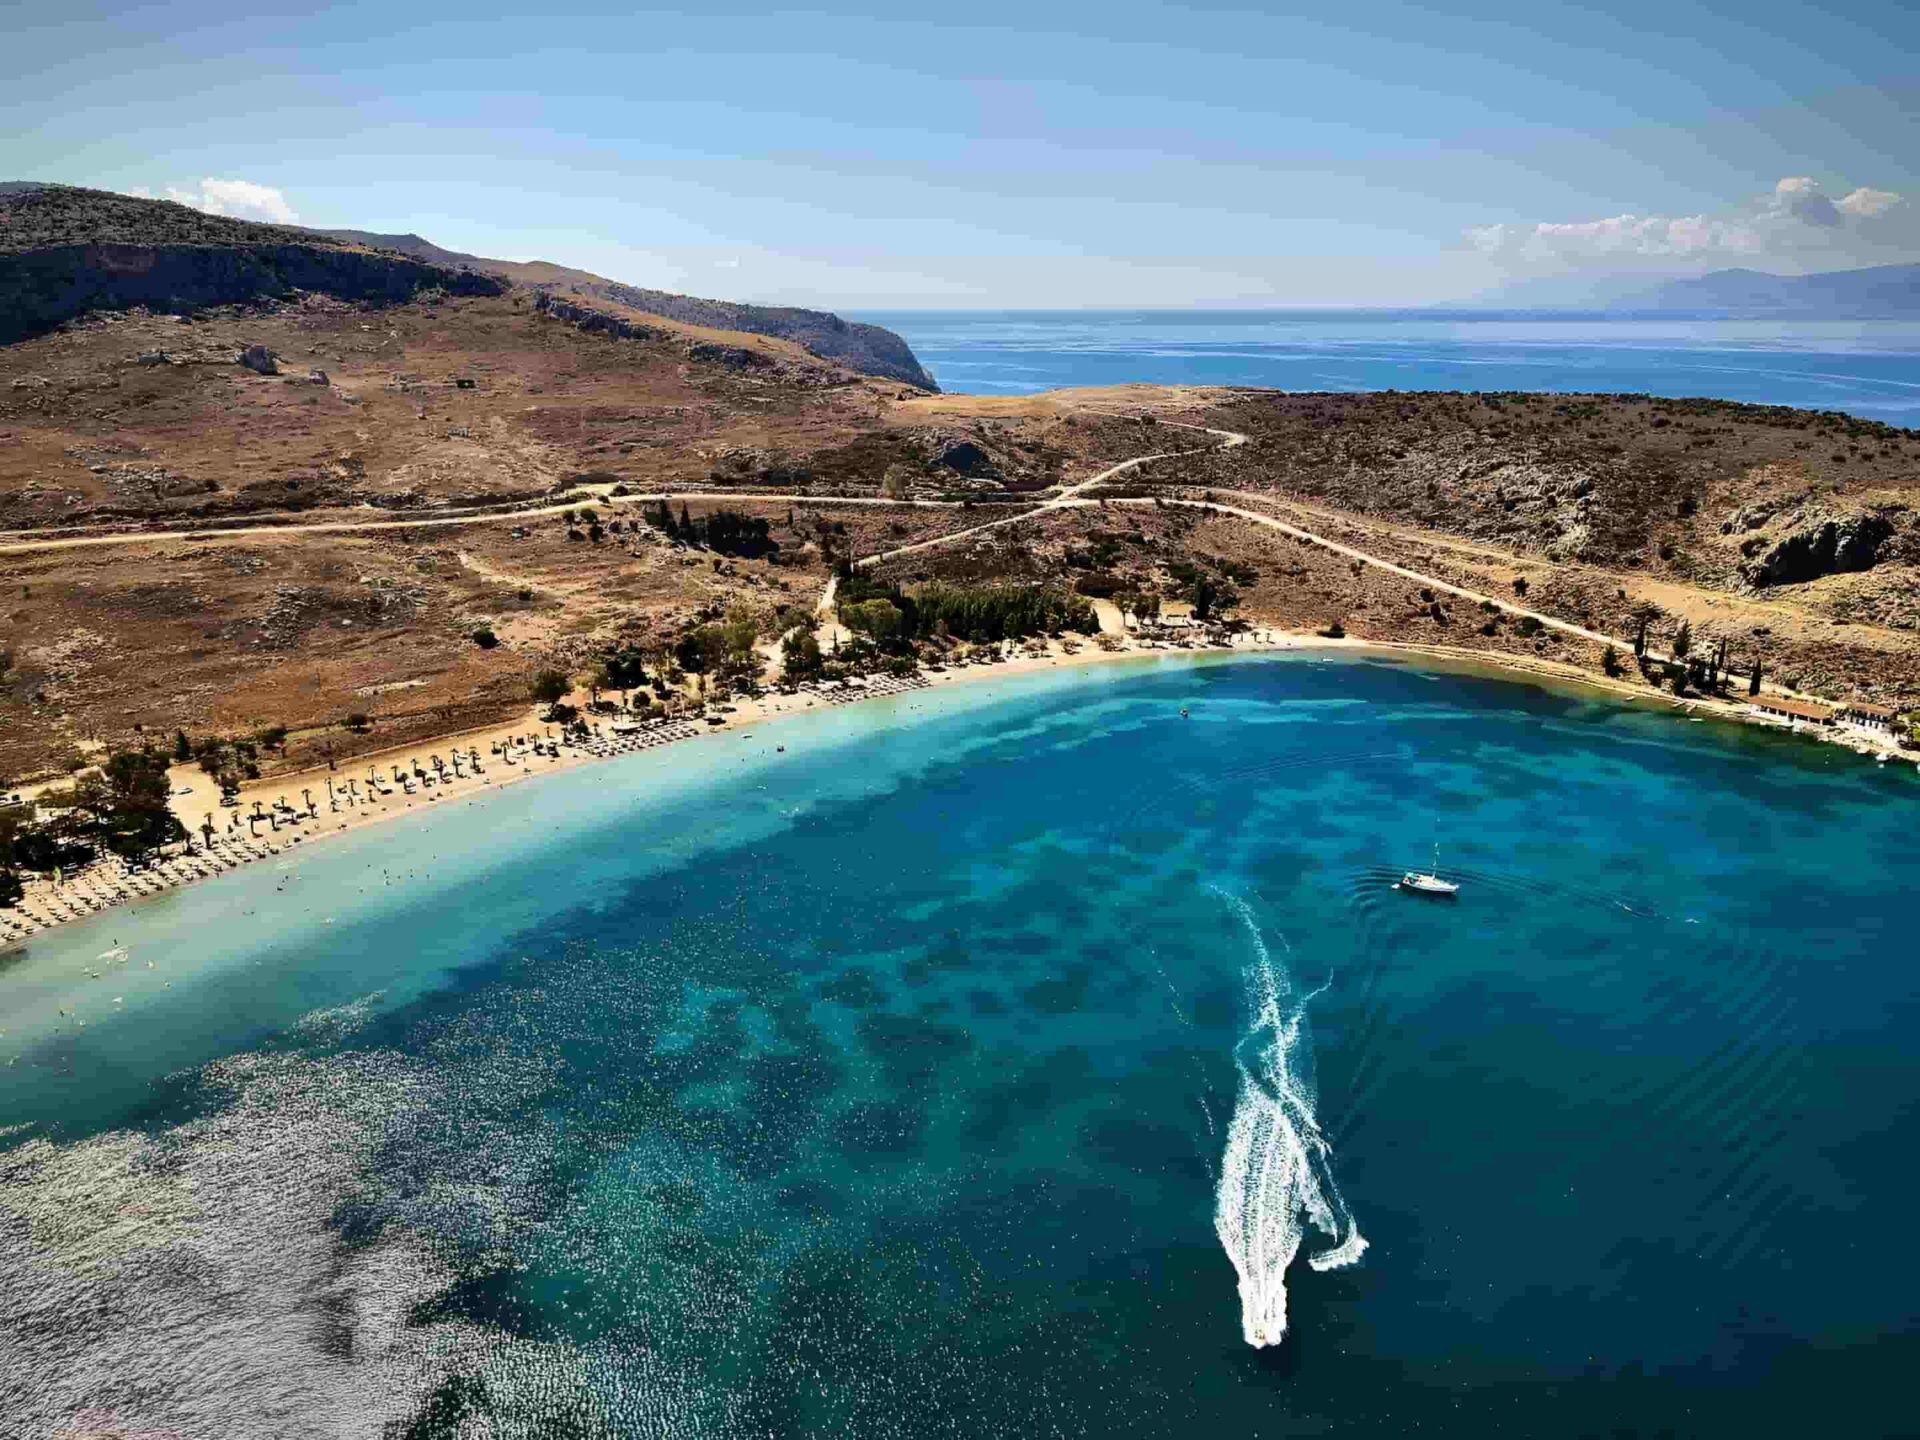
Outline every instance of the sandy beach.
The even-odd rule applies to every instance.
[[[242,784],[235,805],[222,806],[213,780],[192,763],[171,767],[172,809],[192,838],[193,854],[173,853],[132,871],[112,857],[58,879],[29,878],[21,905],[0,913],[0,946],[17,943],[45,930],[309,844],[404,815],[436,809],[480,793],[656,746],[760,726],[793,715],[924,689],[1010,678],[1043,669],[1096,665],[1154,656],[1275,650],[1354,644],[1278,632],[1261,632],[1230,647],[1127,641],[1111,652],[1085,641],[1049,642],[1044,654],[1020,653],[1010,659],[924,671],[906,681],[883,677],[736,699],[706,719],[673,721],[617,732],[631,723],[621,717],[591,716],[598,735],[587,744],[561,742],[559,726],[539,719],[539,707],[530,706],[521,719],[362,755],[334,770],[318,768],[267,776]],[[211,845],[202,842],[207,823],[214,827]],[[395,781],[396,771],[407,777],[411,792]],[[463,757],[457,774],[451,762],[455,750]]]
[[[1625,701],[1678,711],[1691,718],[1753,723],[1744,702],[1722,699],[1679,700],[1639,683],[1599,676],[1567,664],[1442,646],[1399,644],[1256,627],[1228,644],[1120,637],[1117,649],[1106,649],[1077,637],[1026,646],[1011,658],[921,671],[910,678],[878,677],[739,698],[704,719],[682,719],[641,726],[617,716],[592,716],[596,736],[587,742],[569,741],[531,705],[521,719],[364,755],[335,770],[313,769],[264,777],[241,785],[235,805],[221,806],[213,779],[191,764],[172,767],[174,813],[193,838],[191,853],[171,853],[133,871],[112,857],[58,879],[30,878],[21,904],[0,914],[0,947],[16,945],[48,929],[341,834],[576,767],[714,734],[748,730],[797,714],[948,686],[1008,679],[1042,670],[1102,666],[1156,658],[1320,650],[1420,658],[1495,676],[1578,685]],[[214,827],[211,844],[202,842],[209,822]]]

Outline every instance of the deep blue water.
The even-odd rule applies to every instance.
[[[448,814],[410,817],[54,935],[1,969],[0,1433],[43,1434],[68,1421],[179,1435],[1278,1435],[1891,1434],[1910,1428],[1920,1262],[1910,1236],[1920,1127],[1920,972],[1911,961],[1920,779],[1831,749],[1481,677],[1370,661],[1298,656],[1056,673],[819,714],[541,779]],[[1348,1269],[1289,1268],[1285,1341],[1252,1350],[1214,1216],[1230,1120],[1272,1081],[1298,1085],[1365,1253]],[[1240,1077],[1259,1047],[1246,1002],[1263,948],[1299,1026],[1283,1075]],[[1389,888],[1438,843],[1459,900],[1427,902]]]
[[[1920,424],[1920,323],[1577,317],[1522,312],[1320,311],[865,312],[858,317],[899,332],[944,389],[972,393],[1029,393],[1050,388],[1135,382],[1255,385],[1296,391],[1455,390],[1605,391],[1722,399],[1842,411],[1903,426]]]

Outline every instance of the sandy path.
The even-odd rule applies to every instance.
[[[339,521],[121,533],[51,539],[7,540],[0,544],[0,554],[20,554],[50,551],[186,541],[213,543],[234,539],[337,533],[374,532],[494,524],[562,515],[585,504],[616,506],[642,505],[665,501],[748,502],[849,505],[888,508],[958,509],[961,502],[879,497],[731,492],[676,491],[616,496],[593,493],[538,507],[443,515],[428,514],[401,520]]]

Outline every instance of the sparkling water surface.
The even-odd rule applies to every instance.
[[[874,702],[579,769],[342,838],[43,938],[0,969],[0,1434],[92,1427],[187,1436],[990,1435],[1664,1433],[1896,1433],[1910,1421],[1920,1269],[1910,1235],[1920,1110],[1912,899],[1920,870],[1919,777],[1825,747],[1467,673],[1305,654],[1090,667]],[[1297,1020],[1286,1065],[1326,1151],[1310,1186],[1336,1187],[1364,1248],[1345,1268],[1312,1269],[1313,1233],[1285,1275],[1285,1340],[1252,1349],[1216,1215],[1234,1115],[1261,1095],[1258,995]],[[1438,843],[1458,901],[1429,902],[1389,888]]]
[[[1515,312],[1205,310],[1201,311],[994,311],[874,312],[858,316],[901,333],[943,388],[964,393],[1031,393],[1049,388],[1132,383],[1251,385],[1297,391],[1446,390],[1643,393],[1837,410],[1902,426],[1920,425],[1920,322],[1731,320],[1683,316],[1642,317]]]

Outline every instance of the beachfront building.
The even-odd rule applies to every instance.
[[[1162,626],[1172,628],[1189,628],[1201,623],[1194,617],[1194,608],[1191,602],[1167,600],[1161,602],[1157,621]]]
[[[1894,708],[1855,700],[1843,706],[1839,713],[1839,720],[1846,724],[1876,731],[1885,734],[1891,733],[1897,714]]]
[[[1832,707],[1815,702],[1777,696],[1762,695],[1752,698],[1751,705],[1755,711],[1766,716],[1796,724],[1812,724],[1828,727],[1835,723],[1836,712]]]

